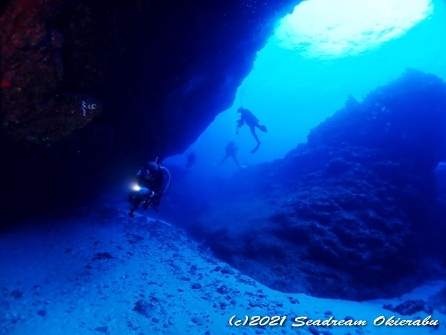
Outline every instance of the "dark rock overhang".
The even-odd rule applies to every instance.
[[[69,194],[82,193],[82,184],[87,185],[113,166],[118,165],[133,168],[142,161],[155,156],[163,157],[183,151],[205,128],[217,114],[231,106],[237,88],[251,69],[257,51],[261,49],[273,31],[275,23],[297,4],[298,0],[269,1],[237,0],[213,1],[159,1],[137,0],[132,1],[56,0],[44,1],[11,0],[3,2],[0,9],[1,49],[1,152],[3,168],[3,191],[13,203],[21,200],[23,193],[38,195],[38,199],[61,198]],[[64,182],[65,188],[51,187]]]

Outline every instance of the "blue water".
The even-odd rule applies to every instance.
[[[166,159],[164,163],[184,165],[189,152],[195,152],[197,157],[195,171],[200,174],[215,174],[226,177],[238,168],[230,158],[221,166],[215,166],[225,154],[224,148],[230,140],[235,140],[239,149],[237,153],[241,165],[252,165],[281,158],[300,143],[305,142],[309,131],[344,105],[349,94],[360,101],[371,90],[400,76],[408,66],[446,79],[446,60],[443,56],[446,52],[446,2],[439,0],[432,1],[433,11],[428,17],[397,37],[363,52],[351,55],[347,50],[345,55],[341,55],[327,59],[326,55],[308,57],[303,50],[291,50],[283,47],[277,35],[271,37],[263,49],[259,51],[252,71],[239,88],[233,106],[217,116],[215,120],[183,154]],[[257,132],[262,143],[260,148],[254,155],[249,152],[256,144],[247,127],[243,127],[237,136],[235,132],[237,116],[236,110],[241,105],[251,110],[268,129],[268,133]],[[366,45],[372,41],[365,39],[357,43]]]
[[[417,195],[434,193],[432,179],[402,179],[405,185],[388,190],[376,186],[383,182],[368,170],[354,159],[347,161],[342,157],[320,162],[310,158],[302,165],[280,159],[305,141],[310,131],[345,105],[349,96],[361,102],[366,94],[398,77],[409,67],[446,78],[446,1],[434,0],[432,13],[399,36],[367,49],[359,45],[335,56],[285,48],[278,35],[272,36],[258,55],[252,71],[240,86],[232,107],[218,115],[215,120],[184,153],[166,159],[163,163],[172,173],[171,186],[163,198],[159,210],[137,211],[134,219],[128,218],[127,184],[106,194],[97,201],[66,215],[33,219],[21,229],[0,235],[0,334],[256,334],[329,334],[338,335],[367,333],[376,335],[429,334],[445,334],[445,281],[429,283],[410,293],[415,285],[398,285],[399,292],[386,292],[386,299],[359,302],[343,300],[321,299],[287,291],[287,286],[264,286],[269,276],[277,275],[287,279],[292,270],[282,267],[287,244],[301,247],[286,266],[317,272],[319,263],[305,263],[305,247],[313,247],[312,254],[324,260],[331,250],[325,243],[335,242],[333,249],[340,247],[333,235],[336,231],[352,244],[352,261],[332,266],[352,266],[356,257],[367,257],[367,250],[355,238],[376,242],[372,255],[394,251],[392,229],[405,226],[403,210],[412,207]],[[441,329],[389,327],[311,329],[307,326],[301,330],[291,328],[289,321],[285,328],[259,327],[232,328],[227,322],[232,316],[256,315],[309,316],[314,319],[325,319],[332,315],[338,319],[351,318],[372,320],[380,315],[393,315],[383,305],[397,305],[408,299],[432,299],[436,309],[432,312],[419,311],[407,318],[424,318],[428,313],[441,320]],[[236,135],[237,109],[241,106],[250,109],[268,129],[267,134],[256,129],[261,142],[259,151],[251,153],[256,143],[246,125]],[[432,250],[443,243],[445,206],[425,227],[430,233]],[[378,170],[398,181],[405,164],[410,167],[406,161],[377,161]],[[222,165],[218,164],[225,155],[225,147],[230,140],[237,142],[237,158],[245,168],[239,168],[230,157]],[[443,182],[437,185],[442,202],[446,204],[446,168],[440,163]],[[320,275],[314,278],[317,284],[336,280],[325,275],[322,265]],[[385,226],[388,230],[377,229],[372,234],[364,222]],[[189,168],[184,167],[191,151],[196,155],[196,162]],[[387,125],[371,122],[369,128],[386,129]],[[348,129],[349,123],[341,118],[334,122]],[[324,135],[336,137],[337,133],[328,127]],[[371,159],[372,149],[359,159]],[[404,206],[394,208],[398,196]],[[256,281],[247,276],[246,272],[257,274]],[[260,163],[272,162],[274,167],[270,169]],[[326,225],[333,218],[342,224]],[[388,228],[386,215],[393,217]],[[300,210],[301,218],[291,215]],[[344,179],[336,176],[347,171]],[[352,156],[363,152],[351,150]],[[368,270],[373,273],[373,260]],[[403,258],[410,254],[396,253]]]

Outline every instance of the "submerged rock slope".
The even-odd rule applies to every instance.
[[[363,299],[382,294],[393,295],[403,288],[402,281],[415,283],[421,270],[429,277],[428,265],[421,262],[427,251],[444,249],[444,244],[438,240],[430,242],[434,227],[430,211],[436,196],[435,166],[446,157],[446,86],[438,77],[413,70],[407,70],[400,78],[371,92],[361,103],[350,97],[345,106],[309,133],[307,143],[300,145],[284,159],[241,171],[229,185],[235,185],[236,190],[225,204],[200,213],[190,229],[206,241],[217,254],[241,270],[269,286],[283,291],[308,292],[321,296]]]
[[[369,332],[378,335],[416,335],[441,334],[445,328],[444,301],[444,282],[433,283],[419,291],[394,300],[385,301],[357,302],[313,298],[302,294],[281,293],[264,286],[213,256],[206,247],[191,240],[184,231],[166,222],[137,214],[134,220],[128,217],[126,204],[121,205],[108,201],[77,213],[75,217],[28,222],[32,227],[0,234],[0,335],[77,334],[147,334],[168,335],[191,334],[217,335],[222,334],[299,334],[303,335],[318,334],[346,335],[346,327],[326,327],[308,326],[292,327],[295,317],[306,317],[312,320],[325,320],[331,317],[337,320],[366,320],[367,326],[347,327],[356,333]],[[440,327],[374,327],[372,321],[380,315],[422,320],[429,315],[440,322]],[[427,307],[425,311],[417,309],[401,316],[401,301],[415,301]],[[262,326],[258,326],[259,318],[250,320],[254,324],[235,327],[234,322],[246,317],[263,316]],[[275,315],[276,325],[267,322]],[[396,313],[383,305],[395,307]]]

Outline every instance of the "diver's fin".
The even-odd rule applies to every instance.
[[[251,150],[251,153],[254,154],[259,149],[261,142],[258,142],[255,148]]]

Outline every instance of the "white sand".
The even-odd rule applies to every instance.
[[[372,321],[380,315],[412,319],[419,315],[422,319],[428,315],[422,311],[410,317],[403,317],[382,308],[383,304],[397,304],[406,299],[425,299],[445,286],[444,282],[430,283],[400,298],[362,302],[315,298],[301,294],[286,294],[269,289],[213,257],[208,250],[188,238],[184,232],[164,222],[138,214],[134,220],[127,217],[127,207],[124,203],[118,210],[103,208],[95,213],[50,226],[43,221],[35,222],[36,228],[0,235],[0,334],[55,334],[210,334],[310,334],[310,328],[306,326],[295,328],[291,327],[294,317],[301,316],[324,320],[328,318],[324,313],[331,311],[334,318],[340,320],[347,316],[368,321],[366,327],[346,327],[316,328],[324,335],[392,334],[397,335],[446,334],[446,316],[435,311],[431,317],[440,321],[439,329],[428,327],[376,327]],[[284,326],[245,327],[232,327],[227,323],[234,314],[239,318],[246,316],[287,316]],[[143,298],[147,303],[146,317],[134,311],[135,303]],[[113,258],[93,260],[96,254],[109,252]],[[22,297],[10,295],[12,291],[22,292]],[[300,301],[293,304],[290,297]]]

